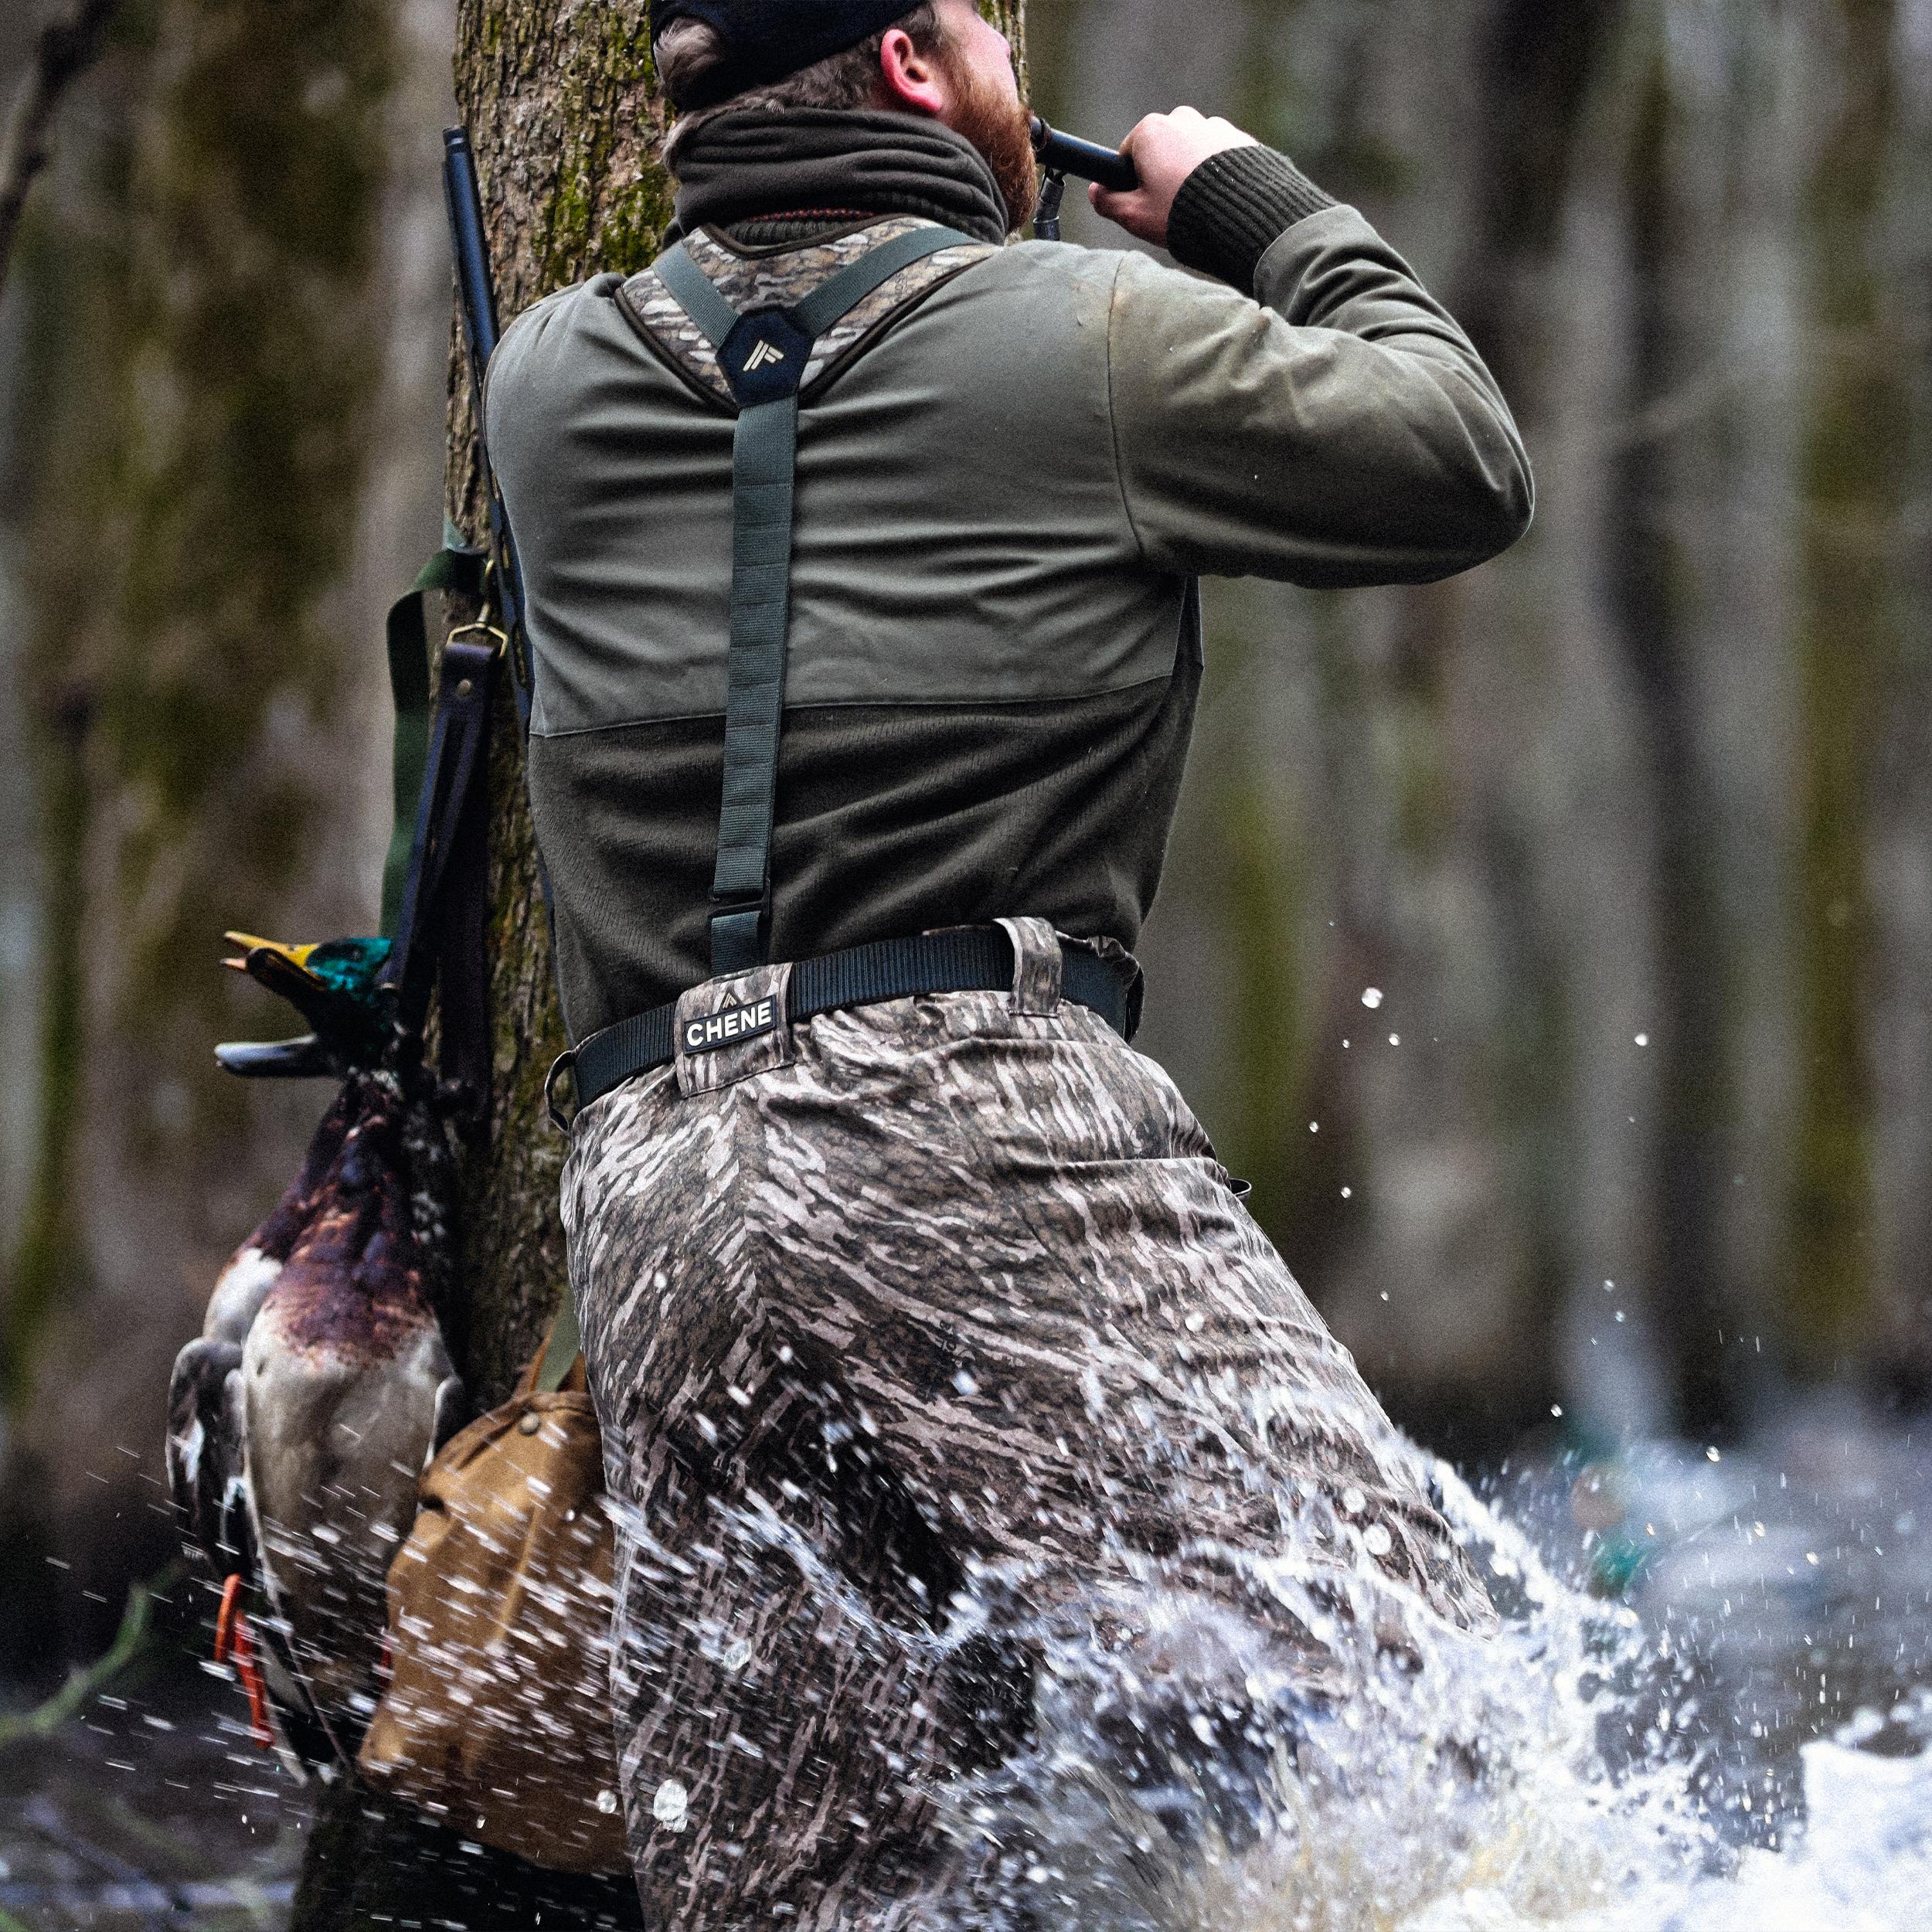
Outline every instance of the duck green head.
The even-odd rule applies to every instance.
[[[305,1039],[265,1046],[236,1043],[217,1047],[217,1059],[233,1072],[261,1075],[338,1074],[350,1069],[376,1066],[382,1059],[389,1032],[387,1003],[379,993],[378,981],[393,947],[387,937],[353,937],[293,945],[231,930],[224,936],[243,951],[223,961],[291,1002],[313,1030]]]

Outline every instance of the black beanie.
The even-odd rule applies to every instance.
[[[692,18],[712,26],[726,44],[726,56],[673,104],[681,111],[714,104],[750,87],[770,83],[857,44],[912,12],[920,0],[651,0],[651,29],[654,43],[676,19]]]

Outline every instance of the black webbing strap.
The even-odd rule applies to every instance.
[[[893,238],[842,269],[791,308],[740,314],[679,244],[658,260],[655,269],[714,346],[721,369],[740,404],[733,437],[733,548],[723,780],[710,929],[713,975],[740,972],[765,962],[770,931],[770,852],[784,696],[798,389],[814,340],[891,276],[919,259],[973,239],[945,227],[920,227]]]
[[[787,1003],[787,1019],[794,1023],[829,1012],[904,997],[956,991],[1005,991],[1011,987],[1015,968],[1012,943],[1003,927],[968,927],[873,943],[794,964]],[[553,1082],[566,1070],[572,1075],[577,1107],[580,1109],[634,1074],[669,1061],[675,1053],[675,1002],[627,1019],[589,1037],[553,1068]],[[1063,944],[1063,997],[1094,1010],[1124,1039],[1129,1036],[1129,998],[1120,973],[1087,948]]]
[[[464,1131],[476,1124],[488,1087],[489,1053],[484,939],[487,894],[487,752],[492,689],[503,634],[478,624],[458,628],[444,645],[434,717],[427,715],[429,671],[421,594],[437,588],[475,594],[481,589],[483,559],[448,546],[427,563],[410,594],[391,609],[388,638],[396,716],[394,783],[397,821],[385,869],[384,929],[393,939],[378,984],[393,995],[403,1025],[420,1027],[433,985],[440,990],[439,1070],[444,1079],[465,1090],[473,1103],[457,1123]],[[407,855],[398,873],[395,861],[408,825]]]
[[[416,838],[419,804],[429,749],[430,690],[427,634],[423,600],[430,592],[444,591],[480,598],[487,560],[484,553],[457,546],[446,531],[446,545],[428,559],[407,593],[390,606],[385,624],[388,665],[395,715],[393,755],[393,815],[392,835],[384,861],[379,932],[392,937],[396,931]]]

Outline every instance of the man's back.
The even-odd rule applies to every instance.
[[[1430,578],[1468,566],[1509,540],[1528,511],[1527,476],[1506,411],[1464,338],[1353,211],[1328,208],[1297,224],[1262,260],[1256,301],[1133,255],[1039,243],[957,251],[859,350],[805,384],[799,419],[784,736],[774,842],[772,957],[790,958],[1024,908],[1070,931],[1134,944],[1157,885],[1199,679],[1188,579],[1203,571],[1326,583]],[[661,324],[672,298],[649,274],[600,278],[541,303],[509,332],[491,374],[490,439],[524,559],[538,685],[529,770],[539,835],[556,889],[566,1018],[579,1037],[706,978],[706,923],[722,759],[734,411]],[[692,247],[713,278],[748,291],[777,257],[701,236]],[[857,226],[866,240],[917,225],[903,217]]]
[[[492,371],[489,437],[524,560],[537,679],[532,802],[554,891],[567,1019],[582,1044],[562,1205],[589,1373],[623,1526],[613,1682],[632,1862],[650,1922],[700,1932],[771,1923],[895,1932],[913,1923],[1060,1923],[1070,1903],[1021,1815],[958,1843],[941,1826],[977,1772],[1024,1780],[1042,1718],[1041,1661],[1076,1645],[1094,1703],[1091,1773],[1183,1847],[1291,1828],[1296,1725],[1387,1645],[1408,1656],[1493,1621],[1481,1584],[1430,1497],[1427,1475],[1287,1273],[1172,1083],[1129,1046],[1128,947],[1154,896],[1201,669],[1192,577],[1249,571],[1315,584],[1424,579],[1467,566],[1506,544],[1528,516],[1529,476],[1506,409],[1468,344],[1372,231],[1270,151],[1185,109],[1141,124],[1123,224],[1218,275],[1219,287],[1131,256],[999,242],[1033,186],[1009,48],[964,0],[891,16],[897,0],[656,0],[659,70],[690,117],[674,151],[683,253],[645,276],[565,291],[512,326]]]

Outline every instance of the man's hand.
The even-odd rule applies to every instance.
[[[1208,156],[1230,148],[1256,144],[1256,138],[1223,118],[1204,117],[1195,109],[1183,105],[1169,114],[1145,116],[1134,128],[1121,149],[1134,160],[1141,185],[1124,194],[1090,184],[1089,200],[1097,212],[1141,240],[1157,246],[1166,245],[1170,209],[1182,182]]]

